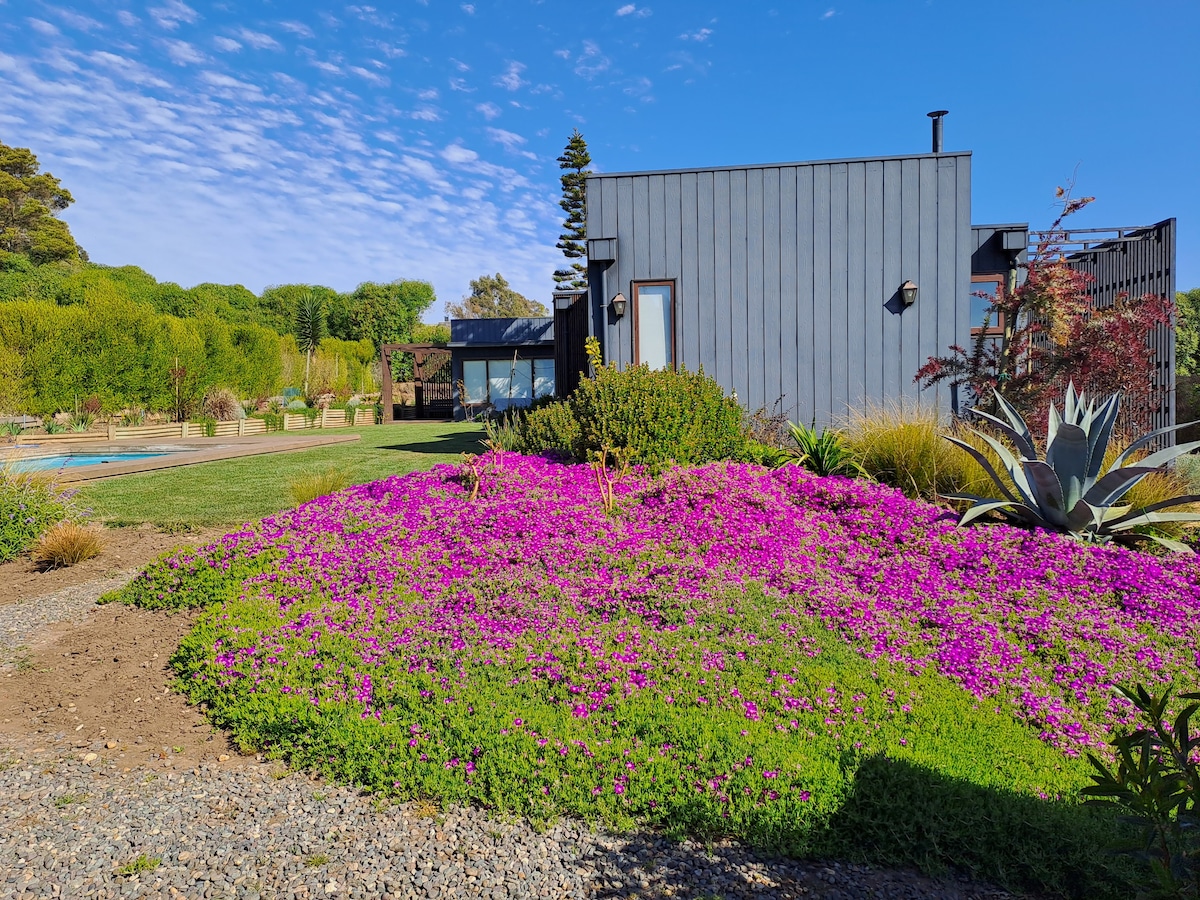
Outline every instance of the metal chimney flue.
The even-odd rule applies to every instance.
[[[943,153],[943,117],[948,114],[949,110],[935,110],[926,114],[932,119],[932,153]]]

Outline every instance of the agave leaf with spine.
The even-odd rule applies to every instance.
[[[1068,385],[1062,413],[1052,404],[1048,413],[1046,459],[1038,459],[1030,430],[1019,412],[997,392],[997,406],[1007,421],[978,409],[973,411],[1011,441],[1016,453],[985,432],[969,429],[993,449],[1007,476],[1007,483],[984,453],[952,435],[944,437],[973,456],[1000,491],[1001,499],[959,494],[947,497],[972,502],[958,523],[966,525],[993,511],[1011,520],[1059,531],[1083,540],[1102,543],[1118,538],[1147,537],[1175,551],[1187,545],[1153,534],[1133,535],[1130,529],[1163,523],[1200,521],[1200,513],[1184,512],[1162,513],[1158,510],[1200,501],[1200,494],[1188,494],[1136,509],[1115,505],[1142,479],[1161,470],[1171,460],[1200,447],[1200,440],[1161,449],[1127,466],[1132,455],[1152,441],[1194,423],[1159,428],[1131,443],[1105,472],[1103,463],[1120,409],[1120,394],[1113,394],[1098,403]]]

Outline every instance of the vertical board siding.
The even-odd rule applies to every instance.
[[[767,364],[764,358],[766,348],[764,332],[765,309],[764,272],[764,172],[760,168],[746,172],[746,247],[745,302],[746,354],[744,358],[742,379],[746,386],[745,394],[738,393],[746,409],[753,411],[763,407],[766,403],[763,373]]]
[[[633,281],[671,279],[676,283],[676,356],[679,367],[710,373],[749,410],[776,405],[793,421],[832,424],[863,403],[918,399],[949,409],[949,397],[919,390],[912,378],[924,360],[968,339],[970,258],[975,248],[970,223],[970,155],[956,154],[627,175],[597,175],[588,180],[588,237],[617,237],[617,262],[609,267],[607,293],[630,292]],[[608,357],[623,366],[634,360],[632,314],[617,320],[603,316]],[[907,278],[919,284],[917,303],[905,309],[897,288]]]
[[[799,303],[799,269],[796,243],[797,225],[797,172],[795,166],[779,169],[779,213],[780,325],[778,340],[780,359],[780,378],[781,412],[793,420],[797,420],[798,351],[796,345],[797,318]]]
[[[762,262],[763,284],[763,318],[762,322],[763,342],[762,364],[760,381],[764,406],[770,411],[782,409],[783,385],[781,369],[783,350],[781,339],[782,329],[780,252],[781,248],[780,219],[780,169],[763,169],[763,255]]]
[[[691,172],[680,175],[681,256],[680,279],[677,285],[676,306],[680,318],[681,340],[679,351],[679,367],[694,371],[701,365],[700,342],[699,265],[698,233],[697,176]]]
[[[812,286],[813,298],[813,328],[814,406],[817,416],[824,418],[824,414],[834,409],[831,376],[834,352],[831,322],[832,312],[831,283],[834,277],[831,247],[834,238],[832,222],[830,197],[832,173],[829,166],[814,169],[811,239],[813,246]]]
[[[863,405],[867,372],[871,354],[866,342],[867,300],[865,290],[866,268],[865,199],[866,166],[855,166],[848,169],[848,219],[846,312],[847,316],[848,357],[847,408],[859,409]]]
[[[884,349],[879,342],[884,335],[884,319],[887,312],[877,298],[883,297],[883,162],[871,161],[865,167],[864,210],[864,279],[863,292],[864,318],[863,351],[865,357],[864,396],[870,403],[880,404],[884,397]]]
[[[795,236],[798,256],[797,266],[799,298],[798,302],[795,340],[798,370],[797,387],[797,414],[801,422],[810,422],[818,413],[815,385],[815,360],[818,354],[823,358],[827,347],[827,335],[818,343],[815,338],[814,259],[813,221],[814,170],[811,166],[797,169],[797,227]]]
[[[714,190],[715,276],[712,296],[715,309],[715,334],[716,351],[712,373],[717,380],[729,390],[734,390],[732,364],[732,300],[731,269],[732,246],[731,230],[730,175],[729,171],[714,172]],[[745,235],[738,235],[743,241]]]

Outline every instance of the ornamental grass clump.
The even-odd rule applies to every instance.
[[[915,403],[895,402],[887,404],[868,403],[852,411],[839,431],[842,441],[866,475],[882,483],[901,490],[909,497],[934,502],[943,494],[974,493],[985,489],[989,482],[982,468],[973,460],[946,443],[942,436],[943,428],[936,409]]]
[[[348,486],[350,480],[347,474],[335,468],[328,468],[321,471],[305,472],[290,479],[288,485],[290,495],[294,503],[298,506],[318,498],[341,491]]]
[[[32,549],[31,557],[36,567],[43,570],[69,567],[98,556],[102,553],[105,546],[104,538],[97,530],[72,521],[61,521],[50,528],[38,538]]]
[[[939,870],[951,866],[1017,889],[1076,897],[1130,897],[1131,868],[1103,849],[1118,835],[1111,817],[1077,802],[1091,772],[1083,754],[1105,752],[1107,736],[1137,712],[1110,689],[1115,683],[1195,677],[1200,639],[1200,565],[1194,557],[1159,557],[1001,525],[985,530],[957,529],[954,515],[875,483],[727,462],[651,474],[636,466],[605,471],[497,451],[474,462],[349,488],[154,564],[115,598],[152,608],[198,607],[205,610],[171,662],[185,692],[241,745],[388,796],[477,803],[544,822],[564,813],[621,827],[640,822],[678,835],[727,836],[793,853]]]

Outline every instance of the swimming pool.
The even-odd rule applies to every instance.
[[[11,460],[9,464],[12,469],[17,472],[47,471],[68,468],[125,462],[169,455],[167,452],[116,452],[114,453],[71,453]]]

